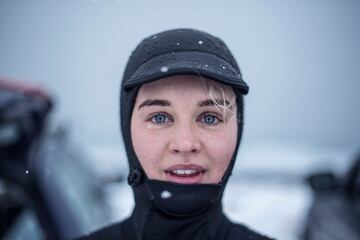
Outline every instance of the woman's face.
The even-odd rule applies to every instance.
[[[138,93],[132,115],[131,128],[132,143],[136,154],[148,178],[185,184],[202,183],[219,183],[230,161],[236,146],[237,133],[236,108],[229,109],[224,112],[218,106],[214,105],[214,100],[223,105],[223,98],[220,94],[216,94],[211,98],[209,92],[205,87],[204,82],[197,76],[180,75],[155,81],[141,86]],[[226,101],[231,102],[229,94],[224,95]],[[205,84],[210,81],[205,79]]]

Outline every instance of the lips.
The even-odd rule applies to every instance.
[[[188,184],[201,183],[205,172],[206,172],[206,169],[201,166],[197,165],[174,165],[165,170],[167,181],[184,184]]]

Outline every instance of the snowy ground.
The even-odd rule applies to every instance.
[[[278,239],[284,239],[293,240],[297,239],[302,230],[303,221],[310,203],[311,195],[308,189],[302,185],[289,184],[276,182],[255,182],[246,180],[242,181],[240,180],[231,182],[226,191],[224,201],[224,212],[234,221],[243,223],[258,231]]]

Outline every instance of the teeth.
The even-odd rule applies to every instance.
[[[186,169],[187,170],[182,169],[178,169],[176,170],[172,170],[172,173],[179,175],[188,175],[195,174],[196,172],[196,170],[192,170]]]

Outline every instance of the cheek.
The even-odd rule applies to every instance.
[[[220,181],[228,166],[232,157],[236,147],[237,135],[237,127],[236,123],[231,125],[230,125],[223,131],[218,132],[217,134],[210,138],[209,137],[208,145],[207,149],[210,156],[212,168],[213,175],[212,177],[214,182]]]
[[[209,151],[210,151],[217,166],[224,166],[221,168],[226,168],[231,159],[232,156],[235,150],[236,140],[236,136],[233,138],[229,138],[229,136],[220,136],[220,137],[210,142],[209,147]],[[225,140],[218,140],[220,139],[227,139]]]
[[[160,166],[161,152],[162,144],[155,139],[162,139],[154,137],[154,135],[149,133],[146,128],[146,125],[141,123],[134,121],[132,121],[131,133],[134,150],[145,172],[149,178],[155,178],[158,171],[157,166]]]

